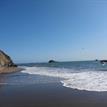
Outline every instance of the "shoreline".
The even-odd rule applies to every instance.
[[[6,75],[0,75],[0,107],[107,107],[107,91],[105,92],[90,91],[80,90],[64,87],[63,85],[58,78],[51,77],[38,75],[34,75],[21,72],[17,72],[18,71],[23,69],[12,67],[8,69],[9,73]],[[17,71],[15,70],[17,69]]]
[[[0,87],[0,103],[1,107],[107,107],[107,100],[106,102],[107,96],[107,92],[103,92],[99,93],[100,92],[94,92],[82,91],[69,88],[63,87],[61,83],[45,83],[47,84],[42,84],[24,85],[5,85],[2,87]]]
[[[4,74],[17,72],[23,70],[22,68],[16,67],[0,67],[0,74]]]

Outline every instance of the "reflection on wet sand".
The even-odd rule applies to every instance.
[[[0,76],[0,88],[4,85],[6,84],[6,75],[2,74]]]

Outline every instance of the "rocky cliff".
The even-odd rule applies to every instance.
[[[11,56],[9,56],[1,50],[0,51],[0,67],[16,67],[18,65],[15,65],[10,57]]]

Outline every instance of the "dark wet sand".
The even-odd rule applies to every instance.
[[[0,74],[4,74],[11,73],[18,72],[24,69],[17,67],[0,67]]]
[[[0,90],[0,107],[107,107],[107,92],[93,92],[81,91],[75,90],[68,88],[64,87],[59,83],[53,83],[51,84],[42,84],[28,85],[24,85],[18,86],[20,85],[14,86],[16,85],[11,86],[7,85],[1,85]]]

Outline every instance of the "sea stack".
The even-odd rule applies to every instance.
[[[10,56],[9,56],[1,50],[0,51],[0,73],[7,73],[17,71],[18,69],[16,64],[14,64]]]
[[[49,60],[48,63],[55,63],[57,61],[51,60]]]

